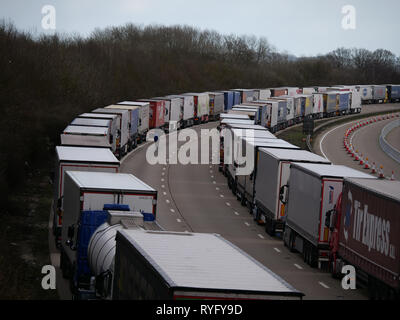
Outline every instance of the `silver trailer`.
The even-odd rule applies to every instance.
[[[168,132],[173,131],[180,129],[183,125],[184,102],[182,98],[176,97],[171,97],[165,96],[167,97],[155,97],[151,99],[158,100],[164,100],[169,102],[169,109],[168,128]]]
[[[274,133],[278,130],[278,103],[276,100],[268,99],[267,100],[263,100],[253,101],[256,103],[262,103],[266,105],[267,109],[266,108],[265,120],[266,128],[270,131]]]
[[[139,143],[140,143],[146,140],[146,135],[149,130],[150,112],[150,103],[141,101],[124,101],[120,102],[116,105],[110,106],[106,108],[125,109],[130,111],[134,110],[138,108],[139,116],[138,114],[138,119],[132,114],[129,120],[139,122],[133,126],[131,122],[131,127],[137,127],[137,132],[139,136]]]
[[[219,119],[219,115],[224,111],[224,93],[222,92],[206,92],[209,96],[209,119],[210,121]]]
[[[116,150],[112,148],[112,146],[107,139],[103,136],[80,135],[65,134],[61,134],[60,137],[61,145],[63,146],[80,147],[103,148],[104,148],[111,150],[115,155],[116,151]]]
[[[56,238],[56,244],[60,243],[62,220],[64,209],[64,184],[66,171],[91,171],[112,172],[117,173],[119,169],[120,163],[110,150],[105,148],[92,148],[80,147],[58,146],[56,148],[56,157],[54,175],[54,186],[53,209],[54,213],[53,226],[53,232]]]
[[[182,100],[183,102],[183,122],[182,126],[183,128],[192,126],[194,123],[194,98],[193,96],[183,95],[169,95],[166,97],[171,98],[178,98]]]
[[[355,89],[350,91],[350,113],[360,113],[362,109],[362,105],[360,93]]]
[[[101,114],[113,114],[118,116],[119,118],[118,131],[117,129],[118,135],[117,134],[118,139],[117,141],[116,156],[120,159],[128,152],[130,139],[130,114],[129,110],[120,109],[102,108],[98,108],[94,110],[93,109],[92,113]]]
[[[290,164],[296,162],[311,163],[332,164],[329,160],[306,150],[261,148],[259,151],[259,156],[257,166],[257,174],[254,180],[254,205],[255,215],[259,216],[265,226],[267,233],[273,236],[276,232],[283,233],[285,208],[284,189],[287,187],[290,175]]]
[[[386,98],[387,94],[387,90],[385,85],[373,85],[372,88],[373,99],[373,103],[383,103]]]
[[[242,114],[226,113],[221,113],[220,116],[220,120],[229,119],[236,119],[249,120],[249,116],[247,115]]]
[[[359,93],[360,93],[361,99],[362,104],[368,104],[373,102],[373,90],[372,85],[357,85],[356,88]]]
[[[255,94],[254,95],[254,99],[257,100],[262,100],[269,99],[271,96],[271,90],[269,89],[254,89]]]
[[[327,265],[329,261],[329,241],[331,232],[328,225],[329,216],[336,203],[338,198],[342,191],[343,183],[343,178],[366,178],[377,179],[373,176],[345,166],[305,163],[291,163],[289,184],[286,197],[287,201],[285,211],[285,227],[283,239],[285,244],[292,251],[297,251],[303,254],[305,261],[313,267],[320,268]]]
[[[301,299],[303,295],[278,276],[230,242],[216,234],[130,230],[118,230],[116,237],[115,276],[113,291],[113,299],[118,300],[144,299],[149,300],[214,299]]]
[[[130,174],[98,172],[67,171],[65,175],[64,190],[64,212],[62,226],[61,268],[64,276],[76,275],[76,269],[79,268],[78,254],[80,249],[79,244],[80,239],[78,230],[81,224],[85,222],[80,219],[85,212],[90,211],[90,219],[95,220],[97,214],[103,210],[105,205],[109,205],[116,204],[129,206],[130,210],[156,216],[157,191],[142,181]],[[75,287],[78,280],[75,276],[70,279]]]

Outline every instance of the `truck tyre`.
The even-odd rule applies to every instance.
[[[65,254],[63,250],[61,250],[60,261],[60,268],[62,272],[62,276],[64,279],[68,279],[69,277],[69,272]]]
[[[246,206],[247,202],[244,194],[242,194],[241,197],[241,204],[242,206]]]
[[[288,245],[290,252],[296,252],[295,247],[295,235],[293,231],[291,231],[289,238],[289,243]]]

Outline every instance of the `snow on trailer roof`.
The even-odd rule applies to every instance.
[[[131,174],[120,173],[100,172],[76,171],[67,171],[66,173],[75,181],[80,188],[89,189],[117,190],[124,191],[134,191],[149,192],[153,193],[157,191],[142,181]]]
[[[60,135],[61,141],[61,145],[64,146],[79,146],[97,148],[104,148],[111,149],[112,147],[110,143],[102,136],[79,135],[67,134],[62,134]]]
[[[85,162],[108,163],[112,163],[119,164],[120,162],[109,149],[103,148],[78,147],[67,146],[57,146],[56,151],[59,161],[74,162]]]
[[[111,120],[109,119],[100,119],[82,118],[76,118],[69,124],[72,125],[90,126],[101,127],[109,127]]]
[[[331,162],[327,159],[311,152],[305,150],[291,149],[279,149],[261,148],[260,151],[267,153],[271,155],[275,158],[279,160],[286,160],[295,162],[298,161],[311,161],[324,163],[331,164]]]
[[[133,247],[152,264],[155,269],[167,282],[170,287],[175,288],[201,289],[212,290],[237,291],[256,294],[276,294],[300,297],[304,295],[277,275],[240,249],[219,235],[201,233],[151,231],[123,229],[119,231],[120,235]]]
[[[345,180],[364,189],[366,189],[382,196],[388,198],[397,202],[400,202],[400,181],[394,181],[383,179],[376,179],[354,178],[346,178]]]
[[[105,127],[93,127],[89,126],[69,125],[64,129],[63,133],[66,134],[73,134],[92,135],[102,135],[104,136],[108,134],[109,128]]]
[[[91,113],[84,113],[80,115],[79,114],[78,118],[82,118],[99,119],[110,119],[110,120],[115,118],[119,116],[115,114],[109,114]]]
[[[333,177],[342,178],[346,177],[357,178],[369,178],[378,179],[371,175],[364,173],[360,171],[346,166],[340,165],[327,165],[323,164],[303,163],[292,163],[291,166],[299,168],[300,170],[308,172],[314,175],[322,178],[325,177]]]

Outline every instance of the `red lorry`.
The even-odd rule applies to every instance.
[[[331,211],[330,227],[332,232],[330,240],[330,265],[333,276],[340,275],[343,265],[351,265],[355,267],[358,283],[359,280],[367,285],[371,299],[400,299],[400,181],[373,179],[349,178],[344,180],[343,192],[339,197],[335,209]]]

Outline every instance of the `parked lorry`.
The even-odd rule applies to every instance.
[[[54,188],[53,207],[53,232],[55,236],[57,246],[61,240],[61,234],[62,220],[64,209],[64,188],[65,174],[67,170],[76,171],[91,171],[114,172],[118,172],[120,164],[119,160],[114,155],[108,148],[92,148],[80,147],[58,146],[56,148],[56,157],[54,175],[54,180],[53,184]]]
[[[248,115],[251,120],[254,120],[254,123],[260,125],[261,119],[261,113],[259,109],[255,107],[248,106],[242,105],[238,105],[240,106],[233,106],[229,113],[233,113],[242,114]]]
[[[189,127],[193,125],[194,123],[194,98],[193,96],[183,95],[170,95],[166,97],[174,98],[178,98],[182,100],[183,104],[182,128]]]
[[[219,119],[219,115],[223,112],[224,108],[224,94],[221,92],[207,92],[209,96],[209,120],[217,120]]]
[[[170,101],[169,102],[170,109],[169,112],[169,131],[173,131],[178,130],[183,126],[184,104],[184,102],[182,98],[178,97],[170,97],[167,96],[163,97],[156,97],[151,99]]]
[[[120,160],[128,151],[130,143],[132,144],[130,136],[130,114],[129,110],[119,109],[101,108],[97,108],[92,111],[92,113],[99,114],[113,114],[118,116],[119,120],[117,132],[118,139],[117,140],[116,155]]]
[[[267,104],[259,102],[255,102],[254,100],[254,102],[243,104],[240,105],[241,108],[258,109],[258,124],[264,127],[266,127],[267,123],[266,121],[267,113]]]
[[[209,299],[301,299],[303,295],[278,276],[227,240],[216,234],[131,230],[117,230],[116,241],[115,268],[115,277],[113,289],[113,299],[117,300],[144,299],[154,300]]]
[[[224,112],[225,112],[231,109],[234,104],[234,92],[232,91],[228,91],[224,90],[226,91],[221,91],[224,95]]]
[[[312,117],[315,119],[319,119],[323,118],[324,111],[323,104],[323,95],[320,93],[312,93],[313,99],[313,106]]]
[[[194,100],[194,123],[197,124],[204,123],[208,122],[209,108],[209,97],[207,93],[185,93],[182,95],[186,95],[193,96]]]
[[[323,93],[324,105],[324,117],[330,117],[335,115],[337,111],[338,107],[338,95],[336,91],[330,91],[332,92],[327,92]]]
[[[271,90],[269,89],[254,89],[255,93],[256,93],[254,98],[256,99],[254,100],[262,100],[269,99],[271,96]]]
[[[399,257],[400,239],[398,231],[400,227],[400,182],[376,179],[345,178],[343,185],[343,191],[330,215],[326,225],[331,229],[330,248],[330,265],[333,276],[341,275],[343,265],[352,265],[356,270],[357,280],[367,285],[372,299],[398,299],[400,295],[400,261]]]
[[[275,133],[278,129],[278,102],[275,100],[267,99],[269,100],[264,100],[254,101],[257,103],[262,103],[266,105],[265,121],[265,125],[267,129],[271,132]]]
[[[373,103],[383,103],[386,97],[386,86],[384,85],[373,85],[372,87]]]
[[[360,93],[361,99],[362,104],[368,104],[373,102],[373,89],[371,85],[357,85],[356,87],[359,93]]]
[[[125,101],[117,103],[117,105],[106,107],[111,108],[117,109],[117,108],[129,110],[131,114],[130,131],[132,136],[134,134],[135,128],[137,128],[136,133],[137,139],[137,143],[141,143],[146,140],[147,133],[150,127],[150,103],[142,101]]]
[[[249,116],[244,114],[226,113],[221,113],[220,116],[220,120],[229,119],[238,119],[249,120]]]
[[[142,102],[148,102],[149,104],[149,130],[157,128],[161,129],[165,128],[166,123],[165,122],[166,106],[166,102],[165,100],[145,99],[140,99],[137,101]]]
[[[270,89],[271,93],[271,97],[277,97],[281,96],[288,95],[288,89],[283,87],[279,88],[272,88]]]
[[[103,172],[68,171],[65,173],[64,192],[64,211],[62,225],[61,268],[64,276],[70,279],[72,288],[78,288],[89,280],[85,274],[80,273],[81,269],[81,263],[87,263],[87,258],[85,262],[80,259],[82,251],[87,252],[87,246],[81,246],[81,238],[80,227],[85,223],[84,219],[89,219],[92,221],[97,221],[97,214],[104,214],[102,211],[105,205],[125,205],[132,211],[145,213],[156,218],[157,191],[142,181],[130,174]],[[89,237],[84,243],[88,243]]]
[[[338,91],[339,103],[338,107],[337,115],[344,115],[349,113],[350,111],[350,92],[340,91],[339,93]]]
[[[398,85],[390,84],[386,86],[387,88],[387,98],[386,100],[392,103],[400,101],[400,85]]]
[[[290,126],[294,124],[295,120],[295,105],[294,96],[284,95],[286,96],[282,96],[275,98],[270,98],[278,101],[280,100],[283,101],[286,101],[286,126]]]
[[[254,101],[256,97],[256,94],[254,90],[248,89],[232,89],[232,90],[240,93],[240,98],[241,102],[239,103],[246,103]]]
[[[358,91],[354,89],[350,91],[350,113],[360,113],[362,108],[361,101],[361,97]]]
[[[257,174],[253,177],[254,185],[254,215],[259,217],[260,222],[265,224],[266,232],[272,236],[278,233],[282,234],[284,225],[285,206],[284,191],[288,183],[290,175],[290,164],[295,162],[298,163],[312,163],[331,164],[331,162],[325,158],[305,150],[294,149],[260,148],[259,152],[259,156],[257,164]]]
[[[330,230],[326,225],[328,212],[334,208],[338,197],[342,191],[343,183],[343,178],[376,178],[373,176],[345,166],[307,163],[291,163],[289,185],[287,190],[285,211],[284,244],[289,247],[291,251],[298,251],[303,255],[304,261],[311,266],[325,269],[329,264],[329,246]]]

